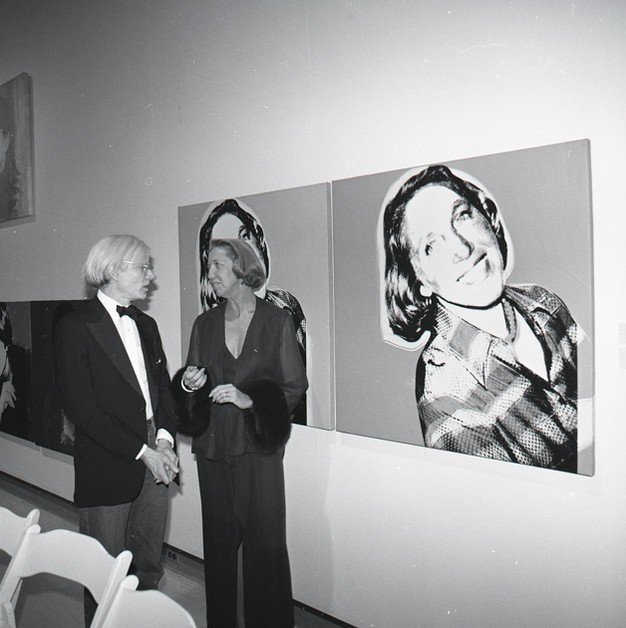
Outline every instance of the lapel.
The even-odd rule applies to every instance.
[[[119,372],[130,385],[142,396],[141,390],[129,358],[118,332],[111,318],[97,297],[91,301],[88,310],[90,317],[86,324],[87,328],[96,340],[103,351],[109,358]]]

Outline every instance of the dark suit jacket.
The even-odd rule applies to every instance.
[[[147,441],[147,428],[145,402],[129,358],[114,324],[101,302],[96,297],[61,318],[54,331],[55,375],[64,410],[68,418],[77,427],[74,449],[75,486],[74,502],[81,507],[126,503],[133,500],[140,492],[146,468],[144,463],[134,459]],[[165,358],[156,322],[146,314],[140,313],[137,325],[141,338],[156,428],[165,428],[173,437],[176,433],[175,422],[175,410]]]

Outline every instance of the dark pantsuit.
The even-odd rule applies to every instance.
[[[226,461],[215,461],[198,458],[198,470],[202,504],[208,628],[234,628],[236,621],[238,548],[242,543],[242,560],[245,616],[246,628],[292,628],[294,624],[290,572],[286,540],[284,482],[282,452],[272,454],[247,454],[231,457]]]

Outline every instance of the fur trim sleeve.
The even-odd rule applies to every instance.
[[[260,380],[248,384],[244,392],[253,400],[253,406],[244,413],[246,427],[254,445],[264,452],[274,452],[287,442],[291,431],[291,418],[283,391],[276,383],[270,380]]]
[[[172,380],[172,393],[177,405],[178,424],[177,422],[178,431],[183,434],[195,437],[199,436],[205,432],[209,425],[210,419],[210,411],[212,403],[209,397],[209,393],[211,389],[209,381],[197,392],[188,392],[182,388],[182,379],[185,368],[181,368],[176,374]]]

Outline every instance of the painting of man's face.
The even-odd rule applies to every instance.
[[[405,219],[406,235],[412,252],[413,264],[417,275],[428,290],[445,301],[463,306],[478,307],[487,307],[499,298],[504,288],[504,274],[503,261],[496,238],[491,228],[479,211],[455,192],[446,187],[433,185],[419,190],[407,204]]]
[[[557,440],[559,455],[536,464],[551,469],[573,470],[575,452],[577,473],[593,474],[593,321],[589,142],[585,140],[419,166],[332,182],[335,319],[335,358],[337,431],[475,455],[480,451],[437,440],[449,427],[449,434],[479,434],[487,426],[509,425],[500,417],[537,417],[534,407],[515,416],[507,403],[529,392],[531,400],[566,399],[562,413],[567,439]],[[547,383],[543,397],[511,377],[513,373],[528,373],[532,382]],[[513,314],[508,306],[515,295],[537,295],[537,300],[516,301]],[[498,346],[510,352],[497,357],[487,349]],[[518,461],[522,458],[489,453],[489,457]],[[497,363],[507,374],[487,370]],[[487,389],[486,376],[495,373]]]
[[[251,245],[259,257],[259,259],[262,259],[259,249],[258,243],[254,236],[238,217],[232,214],[225,213],[217,220],[213,228],[212,235],[212,239],[221,239],[236,238],[245,241]]]

